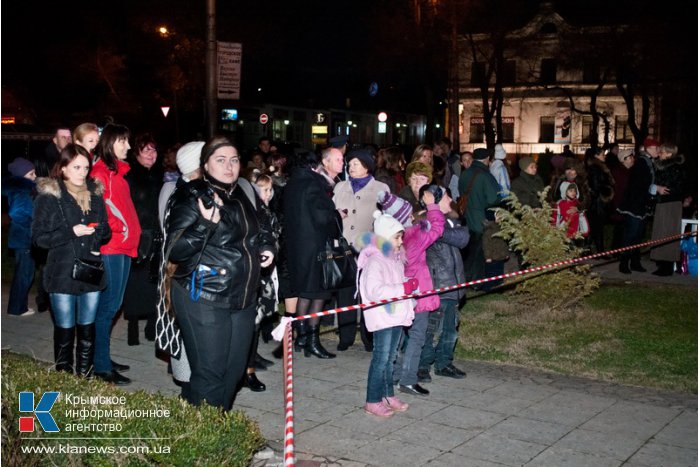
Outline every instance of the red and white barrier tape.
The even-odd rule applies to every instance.
[[[285,332],[283,342],[283,354],[284,362],[283,367],[285,382],[284,390],[285,392],[285,415],[284,438],[284,466],[293,466],[296,461],[294,451],[294,420],[293,397],[293,353],[292,348],[293,342],[292,329],[291,325],[285,327]]]
[[[273,337],[277,340],[281,339],[280,333],[283,332],[284,365],[285,385],[285,424],[284,457],[285,466],[293,466],[296,461],[294,451],[294,423],[293,400],[293,375],[292,322],[349,311],[368,308],[406,299],[417,298],[484,283],[528,274],[580,263],[584,261],[622,252],[664,243],[690,236],[698,236],[697,230],[635,245],[577,258],[535,267],[491,277],[417,293],[376,301],[332,309],[301,316],[282,318],[282,322],[273,332]]]

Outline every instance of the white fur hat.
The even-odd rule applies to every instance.
[[[176,163],[180,172],[184,175],[195,171],[200,165],[200,158],[202,149],[205,144],[203,141],[193,141],[184,145],[177,151],[176,158]]]
[[[379,236],[388,239],[398,232],[404,231],[403,225],[392,216],[387,214],[383,214],[378,210],[374,212],[374,233]]]

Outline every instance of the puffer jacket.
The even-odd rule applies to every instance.
[[[33,211],[33,198],[35,194],[36,187],[34,182],[26,178],[14,176],[2,181],[2,195],[8,198],[9,215],[11,220],[8,238],[8,248],[13,249],[29,249],[31,246],[31,227]]]
[[[356,245],[361,248],[358,258],[358,266],[359,290],[363,302],[369,302],[392,298],[404,295],[404,270],[405,256],[403,250],[398,251],[392,247],[390,242],[370,232],[358,236]],[[362,310],[367,328],[371,332],[397,326],[410,326],[414,318],[413,300],[402,300]]]
[[[448,219],[445,224],[443,235],[432,245],[427,249],[427,261],[434,288],[439,288],[464,283],[466,279],[463,261],[461,256],[460,249],[465,248],[469,241],[469,230],[452,219]],[[459,300],[466,294],[463,288],[440,294],[439,298]]]
[[[131,197],[129,185],[123,176],[131,170],[127,162],[117,161],[117,172],[111,171],[101,159],[93,166],[90,176],[101,181],[104,188],[104,198],[108,213],[109,225],[112,230],[112,237],[109,243],[103,246],[101,250],[101,254],[122,254],[132,257],[136,257],[141,234],[141,228],[134,204]]]
[[[427,219],[419,222],[404,231],[404,247],[406,251],[407,261],[405,273],[408,278],[416,278],[419,283],[419,291],[426,291],[434,288],[427,262],[426,251],[439,238],[443,235],[445,218],[437,204],[427,205]],[[415,313],[434,311],[440,307],[440,299],[438,295],[431,295],[417,299]]]
[[[37,178],[38,195],[35,201],[32,234],[34,242],[40,247],[48,250],[47,260],[42,281],[47,292],[79,295],[104,289],[107,277],[103,276],[101,284],[93,285],[74,280],[71,276],[75,256],[84,259],[98,260],[101,246],[108,242],[111,236],[105,204],[102,197],[103,187],[99,181],[88,179],[86,183],[91,195],[89,213],[83,213],[74,198],[67,191],[63,182],[50,178]],[[94,234],[77,237],[73,230],[73,225],[97,223]]]
[[[198,179],[179,186],[170,198],[166,229],[166,249],[169,253],[169,260],[178,265],[173,277],[189,292],[216,307],[232,309],[244,309],[257,301],[257,291],[260,281],[261,254],[265,251],[276,253],[275,244],[269,223],[247,196],[238,183],[230,192],[226,192],[209,183],[206,179]],[[220,222],[215,224],[202,216],[197,203],[197,193],[204,193],[209,189],[214,190],[223,203]],[[257,198],[253,198],[253,202],[258,203]]]

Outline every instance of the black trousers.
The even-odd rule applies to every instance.
[[[485,259],[483,247],[483,233],[478,233],[470,230],[470,237],[469,242],[466,248],[466,254],[463,256],[466,278],[469,281],[480,279],[485,277]]]
[[[357,327],[357,310],[353,310],[340,313],[337,315],[339,332],[339,344],[350,346],[354,344]],[[337,306],[340,307],[355,305],[357,300],[354,297],[356,290],[354,286],[342,289],[339,289],[337,295]]]
[[[192,301],[186,289],[173,280],[171,292],[172,301],[187,352],[192,372],[189,394],[182,394],[187,401],[194,405],[199,405],[203,400],[213,406],[222,408],[227,411],[231,409],[237,385],[244,374],[255,328],[256,304],[252,304],[246,309],[234,310],[212,306],[201,301]]]

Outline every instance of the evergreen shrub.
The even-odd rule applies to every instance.
[[[495,208],[496,217],[500,225],[500,232],[496,234],[508,242],[511,249],[521,255],[524,267],[531,267],[545,265],[579,257],[582,253],[582,249],[577,247],[574,241],[566,237],[566,225],[556,229],[552,224],[552,211],[546,200],[549,187],[538,194],[543,208],[534,208],[522,205],[512,192],[506,199],[507,208]],[[554,309],[562,309],[571,307],[593,292],[601,284],[598,276],[590,271],[590,265],[584,264],[573,265],[527,275],[510,281],[517,284],[515,289],[516,295],[521,304],[544,306]]]

